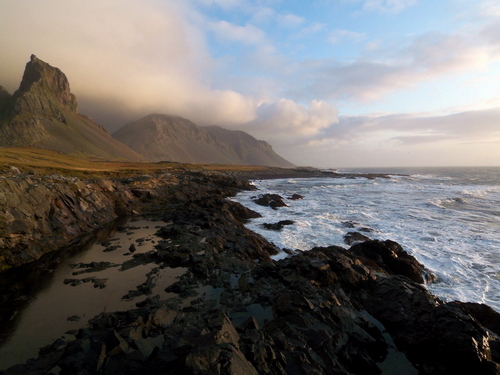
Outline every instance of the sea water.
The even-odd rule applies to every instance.
[[[339,170],[340,173],[389,173],[391,178],[318,178],[262,180],[252,182],[261,191],[240,193],[233,199],[261,214],[262,218],[253,219],[247,224],[248,228],[262,235],[281,249],[301,250],[305,251],[314,247],[336,245],[348,248],[344,241],[344,235],[351,231],[358,231],[373,239],[396,241],[437,276],[437,281],[427,286],[430,291],[445,301],[459,300],[466,302],[486,303],[500,312],[500,167],[479,168],[420,168]],[[275,210],[255,204],[251,198],[262,193],[275,193],[284,197],[288,206]],[[284,227],[281,231],[265,230],[262,223],[274,223],[282,220],[293,220],[294,224]],[[299,200],[285,199],[293,194],[299,194],[305,197]],[[275,259],[287,256],[283,251]]]

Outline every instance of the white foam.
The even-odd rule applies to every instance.
[[[358,230],[363,227],[373,228],[375,232],[365,234],[374,239],[390,239],[400,243],[406,250],[439,276],[439,282],[429,285],[430,290],[446,300],[457,299],[476,302],[486,301],[500,311],[500,197],[500,184],[480,185],[481,179],[467,182],[455,172],[452,176],[429,173],[385,179],[298,179],[257,181],[256,186],[262,191],[239,194],[235,199],[261,214],[263,218],[253,220],[248,226],[282,248],[307,250],[315,246],[344,245],[343,235],[350,231]],[[297,193],[305,197],[301,200],[287,200],[288,207],[275,210],[257,205],[251,201],[251,197],[266,192],[279,194],[284,197]],[[294,220],[295,224],[285,227],[281,232],[265,230],[259,225],[265,222],[275,222],[287,219]],[[353,222],[356,228],[345,228],[344,222]]]

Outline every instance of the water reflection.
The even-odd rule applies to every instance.
[[[90,238],[82,239],[82,244],[62,252],[48,254],[35,264],[12,270],[0,276],[0,369],[4,369],[38,355],[38,349],[65,335],[68,339],[71,332],[83,326],[94,316],[104,311],[116,311],[135,308],[136,303],[146,298],[144,294],[129,298],[122,298],[147,280],[146,274],[159,267],[148,254],[154,254],[154,247],[159,239],[155,234],[158,226],[163,223],[144,219],[125,222],[119,222]],[[154,281],[158,286],[152,290],[152,294],[159,294],[161,298],[169,297],[163,290],[185,272],[185,268],[172,269],[168,268],[156,273]],[[92,264],[104,264],[100,262],[108,262],[117,266],[92,268]],[[101,283],[83,281],[89,278],[100,279]]]

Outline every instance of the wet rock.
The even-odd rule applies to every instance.
[[[266,229],[270,230],[274,230],[279,231],[279,230],[283,229],[284,226],[291,225],[295,223],[295,221],[291,220],[283,220],[276,223],[265,223],[261,225]]]
[[[465,312],[470,315],[483,325],[483,326],[499,335],[500,335],[500,313],[497,312],[489,306],[485,304],[461,302],[456,301],[449,304],[455,305],[461,308]]]
[[[370,240],[370,238],[358,232],[349,232],[345,235],[344,236],[344,242],[349,245],[352,245],[356,243],[368,241]]]
[[[349,251],[353,254],[358,256],[363,264],[372,267],[381,269],[393,275],[402,275],[418,283],[427,283],[435,280],[435,276],[413,257],[406,252],[400,245],[395,242],[389,240],[385,241],[374,240],[370,240],[352,246]]]
[[[229,206],[229,210],[235,219],[239,221],[244,223],[253,218],[258,218],[262,216],[258,213],[248,208],[237,202],[232,202]]]
[[[258,197],[253,199],[254,202],[259,205],[274,208],[272,209],[276,209],[279,207],[287,207],[287,205],[284,201],[282,197],[277,194],[263,194]]]
[[[491,361],[491,350],[488,341],[489,336],[485,329],[474,319],[457,306],[445,304],[432,295],[423,287],[418,284],[412,283],[406,278],[399,276],[378,279],[374,287],[366,295],[367,301],[365,305],[368,312],[378,319],[386,328],[393,338],[398,347],[403,350],[411,361],[419,365],[420,373],[427,374],[448,374],[467,373],[497,374],[500,367]]]
[[[299,194],[294,193],[294,194],[286,198],[292,200],[297,200],[302,199],[305,197]]]

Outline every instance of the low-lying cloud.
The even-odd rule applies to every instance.
[[[223,0],[147,0],[140,2],[132,0],[89,0],[85,2],[7,0],[0,15],[0,28],[5,38],[0,39],[0,48],[3,52],[0,73],[0,83],[12,92],[19,86],[24,66],[32,53],[66,73],[80,105],[80,112],[90,115],[113,131],[130,121],[153,112],[181,115],[200,125],[218,125],[244,130],[273,144],[277,150],[297,164],[301,164],[300,158],[318,152],[324,165],[331,162],[343,152],[356,149],[370,160],[379,160],[375,156],[395,150],[402,155],[404,147],[432,147],[450,142],[498,142],[498,108],[458,112],[445,116],[414,114],[340,116],[336,106],[345,103],[363,103],[381,99],[387,94],[445,77],[483,68],[500,60],[500,14],[492,2],[488,10],[485,3],[477,18],[461,30],[453,32],[429,32],[408,37],[403,45],[385,45],[381,40],[370,40],[367,34],[356,30],[330,29],[328,24],[312,22],[304,17],[273,10],[273,1]],[[293,59],[293,54],[314,37],[335,43],[353,43],[362,50],[359,56],[346,60],[329,57]],[[392,16],[416,5],[417,0],[351,0],[365,11]],[[213,7],[241,12],[247,21],[243,25],[220,19],[203,9]],[[264,25],[271,25],[290,36],[278,42],[264,31]],[[228,50],[212,49],[214,40]]]

